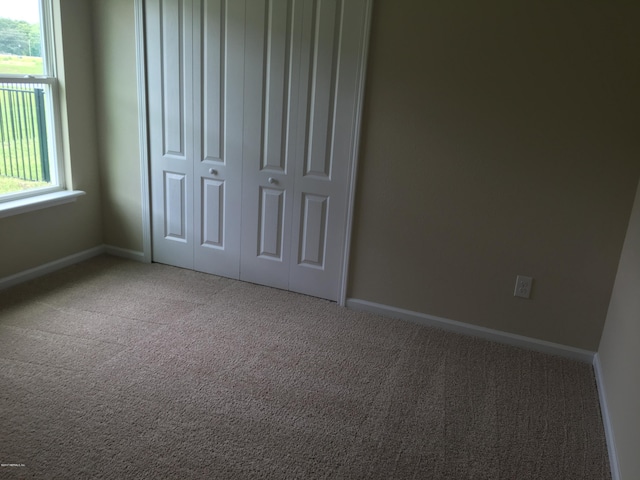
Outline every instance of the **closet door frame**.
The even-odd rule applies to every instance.
[[[148,263],[152,261],[152,241],[151,230],[152,226],[150,181],[151,169],[149,154],[148,101],[146,59],[145,28],[145,0],[134,0],[135,22],[136,27],[137,81],[139,116],[140,159],[141,179],[143,247],[143,261]],[[348,162],[348,180],[346,223],[343,244],[342,266],[340,274],[338,299],[337,304],[345,307],[348,281],[348,270],[352,235],[357,168],[361,130],[362,114],[371,23],[373,4],[373,0],[363,0],[365,4],[365,14],[362,41],[362,55],[359,60],[357,82],[355,88],[356,108],[353,120],[354,129]]]

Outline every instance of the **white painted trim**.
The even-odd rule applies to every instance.
[[[101,245],[48,263],[32,268],[4,278],[0,278],[0,290],[8,288],[16,285],[42,276],[105,253],[105,247]]]
[[[151,263],[147,260],[144,252],[136,251],[113,246],[111,245],[105,245],[105,253],[114,256],[126,259],[140,262],[145,263]]]
[[[400,319],[422,325],[434,327],[461,334],[481,338],[500,343],[549,354],[556,355],[591,364],[593,363],[595,352],[590,351],[505,332],[465,323],[444,318],[362,300],[350,298],[346,302],[347,308],[377,314],[388,317]]]
[[[599,355],[597,352],[594,356],[593,364],[600,404],[601,414],[604,426],[606,440],[611,471],[612,480],[621,480],[613,427],[609,414],[609,410],[607,400],[602,369]]]
[[[135,12],[135,25],[137,69],[136,67],[137,81],[139,132],[140,163],[141,183],[143,250],[144,262],[150,263],[152,259],[151,224],[151,216],[149,176],[148,132],[146,78],[145,32],[144,25],[144,0],[135,0],[134,6]]]
[[[0,203],[0,218],[2,218],[51,207],[68,203],[75,202],[79,196],[85,195],[85,191],[70,191],[65,190],[27,197]]]
[[[356,90],[356,114],[354,123],[353,142],[348,175],[347,212],[344,244],[343,249],[342,269],[340,277],[340,287],[337,302],[340,306],[345,306],[348,286],[348,278],[352,233],[355,202],[355,195],[357,176],[357,170],[361,133],[362,115],[366,82],[366,73],[369,47],[369,43],[372,18],[372,6],[373,0],[369,0],[366,5],[364,35],[362,40],[363,44],[362,54]]]

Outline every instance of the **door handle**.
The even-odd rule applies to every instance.
[[[209,168],[209,173],[214,176],[218,174],[218,171],[213,168],[211,168],[210,170]]]
[[[275,178],[271,177],[268,178],[268,183],[273,185],[277,185],[278,183],[278,182]]]

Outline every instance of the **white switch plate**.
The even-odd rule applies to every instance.
[[[515,289],[514,292],[514,296],[519,297],[526,298],[530,298],[533,279],[532,277],[523,276],[518,274],[516,281]]]

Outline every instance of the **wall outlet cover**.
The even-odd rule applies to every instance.
[[[531,295],[531,290],[533,281],[532,277],[523,276],[519,274],[516,279],[516,283],[514,292],[514,296],[529,299]]]

